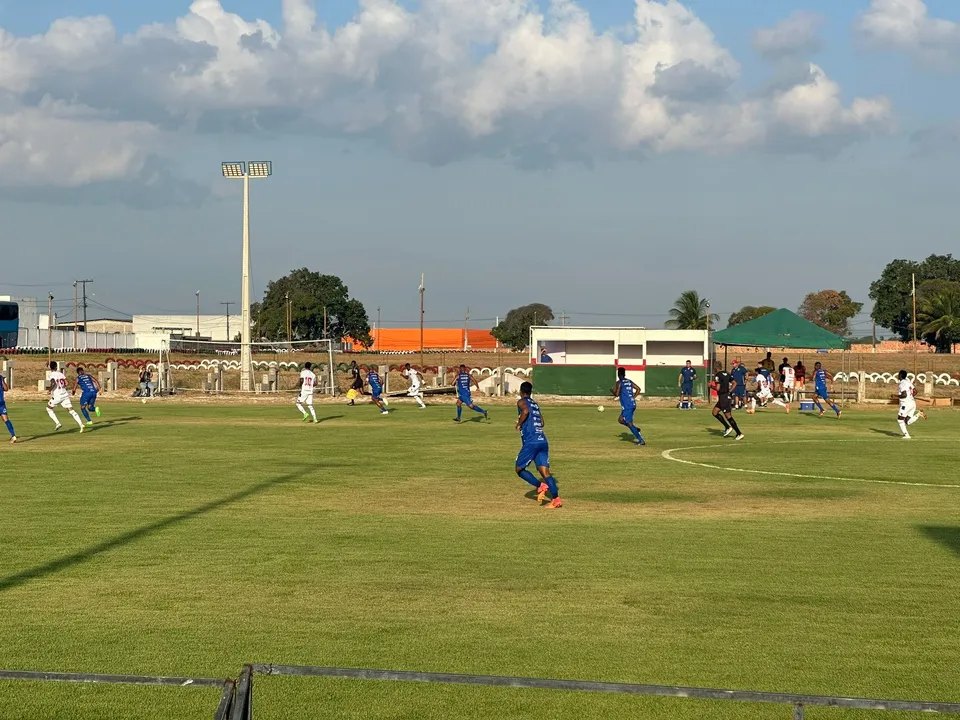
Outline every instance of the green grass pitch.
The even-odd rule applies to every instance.
[[[960,486],[960,412],[941,410],[913,428],[913,442],[899,440],[893,408],[845,412],[842,419],[771,410],[737,415],[747,439],[724,440],[708,411],[643,410],[637,413],[649,446],[631,446],[610,408],[544,406],[552,463],[566,506],[557,512],[538,507],[512,469],[518,443],[512,406],[491,406],[489,424],[468,412],[456,426],[451,405],[421,411],[401,400],[386,418],[370,406],[319,405],[320,425],[303,424],[293,406],[206,406],[157,402],[104,404],[104,417],[81,436],[61,410],[65,429],[55,435],[41,403],[9,405],[23,444],[1,448],[0,667],[10,669],[235,677],[244,661],[568,678],[950,701],[960,700]],[[787,718],[791,708],[557,692],[257,677],[254,704],[257,718]],[[216,690],[79,686],[0,681],[0,718],[210,718],[219,696]],[[811,709],[809,718],[871,718],[874,714]]]

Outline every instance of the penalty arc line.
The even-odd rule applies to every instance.
[[[724,448],[720,445],[702,445],[664,450],[660,455],[667,460],[688,465],[723,471],[793,478],[867,483],[919,487],[960,489],[960,484],[939,484],[873,479],[806,474],[728,467],[682,459],[673,456],[673,453],[692,450]],[[791,444],[804,441],[777,441],[766,444]],[[832,442],[847,442],[847,440],[835,440]],[[821,439],[815,442],[823,442]]]

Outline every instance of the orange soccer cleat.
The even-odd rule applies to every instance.
[[[537,497],[538,502],[543,503],[546,497],[549,492],[549,488],[545,482],[541,482],[537,491],[538,494]]]
[[[558,497],[553,499],[553,501],[546,507],[549,509],[558,509],[562,507],[562,500]]]

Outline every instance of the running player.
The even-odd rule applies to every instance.
[[[903,434],[903,439],[912,439],[906,426],[914,424],[918,420],[927,418],[924,412],[918,412],[915,399],[915,389],[912,381],[908,378],[908,374],[906,370],[901,370],[898,375],[899,382],[898,387],[898,395],[900,400],[900,404],[898,416],[898,424]]]
[[[407,379],[410,384],[408,391],[408,396],[414,398],[421,409],[425,409],[426,405],[423,401],[423,394],[421,388],[422,374],[415,368],[411,367],[411,363],[406,363],[402,373],[403,377]]]
[[[687,360],[685,367],[681,368],[680,374],[678,378],[678,387],[680,388],[681,402],[687,401],[691,401],[693,392],[694,382],[697,378],[697,373],[690,360]]]
[[[798,361],[794,368],[795,378],[795,387],[797,399],[802,400],[804,399],[805,391],[806,369],[801,359]]]
[[[778,398],[775,398],[772,392],[770,379],[766,373],[758,371],[756,375],[755,380],[757,387],[754,396],[751,400],[751,407],[748,411],[749,414],[754,414],[757,406],[757,400],[759,400],[765,405],[768,401],[785,408],[788,414],[791,408]]]
[[[15,444],[17,439],[13,425],[8,416],[5,401],[5,392],[9,390],[5,377],[0,374],[0,419],[2,419],[6,426],[11,436],[11,443]]]
[[[837,418],[840,418],[841,412],[837,405],[830,400],[829,394],[827,388],[828,374],[822,367],[821,362],[816,362],[814,376],[814,402],[819,410],[819,416],[821,417],[826,413],[820,401],[826,401],[836,413]]]
[[[77,367],[77,378],[71,395],[75,395],[78,388],[82,391],[80,400],[81,412],[89,427],[93,424],[89,412],[93,410],[98,417],[102,416],[96,402],[100,388],[98,380],[91,375],[86,373],[83,367]]]
[[[314,400],[314,392],[317,378],[312,368],[312,363],[305,362],[299,378],[299,396],[296,402],[296,407],[301,413],[303,418],[303,422],[308,422],[312,419],[312,423],[318,423],[318,421],[313,404]],[[310,410],[308,415],[307,408]]]
[[[359,367],[356,360],[353,360],[350,365],[351,381],[351,385],[347,394],[349,401],[348,405],[355,405],[355,400],[363,394],[364,381]]]
[[[51,397],[47,406],[47,412],[56,425],[55,430],[60,430],[62,426],[55,412],[55,408],[59,406],[64,407],[75,421],[83,433],[84,426],[81,417],[73,410],[70,393],[67,388],[67,381],[65,375],[57,369],[57,361],[51,361],[49,366],[51,371],[49,377],[52,387]]]
[[[736,409],[743,409],[746,403],[746,389],[747,377],[749,373],[745,365],[737,360],[733,360],[733,367],[730,374],[735,383],[732,387],[733,389],[732,405],[735,405]]]
[[[793,399],[795,383],[795,371],[792,365],[787,364],[782,367],[781,372],[783,378],[782,383],[784,399],[788,406],[788,412],[789,410],[789,404],[792,403]]]
[[[562,502],[556,482],[549,469],[549,446],[544,431],[544,423],[539,405],[531,397],[533,386],[529,381],[524,381],[520,388],[520,398],[517,403],[518,413],[516,428],[521,434],[522,446],[516,460],[515,469],[518,476],[538,490],[537,500],[542,504],[548,493],[552,498],[548,508],[562,508]],[[532,462],[543,480],[539,480],[526,469]]]
[[[731,391],[736,389],[737,383],[730,374],[724,368],[718,360],[714,366],[715,373],[714,382],[718,397],[717,402],[712,411],[713,416],[726,428],[722,437],[728,437],[731,431],[736,433],[736,440],[742,440],[744,436],[732,415],[731,400],[730,395]]]
[[[367,383],[369,384],[373,401],[380,410],[382,415],[389,414],[382,396],[383,390],[383,381],[379,373],[374,370],[368,370],[367,377]]]
[[[472,386],[476,386],[479,391],[479,382],[467,371],[466,366],[461,364],[455,382],[458,397],[456,405],[457,411],[457,416],[455,422],[461,422],[462,416],[462,406],[464,405],[478,413],[482,414],[485,419],[489,419],[487,411],[473,403],[471,393]]]
[[[631,380],[626,378],[626,368],[620,367],[617,372],[618,380],[611,392],[613,396],[619,398],[621,406],[621,412],[618,422],[628,428],[635,438],[635,442],[639,446],[645,445],[640,429],[634,425],[634,416],[636,408],[636,399],[640,392],[639,387]]]

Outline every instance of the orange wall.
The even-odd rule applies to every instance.
[[[375,342],[368,349],[378,351],[418,351],[420,347],[420,328],[385,328],[378,330],[371,330],[371,336]],[[464,329],[440,329],[424,329],[423,348],[434,350],[464,350]],[[475,350],[496,349],[497,344],[489,330],[467,330],[467,340],[469,349]],[[347,337],[345,341],[353,343],[355,348],[359,349],[359,344]]]

